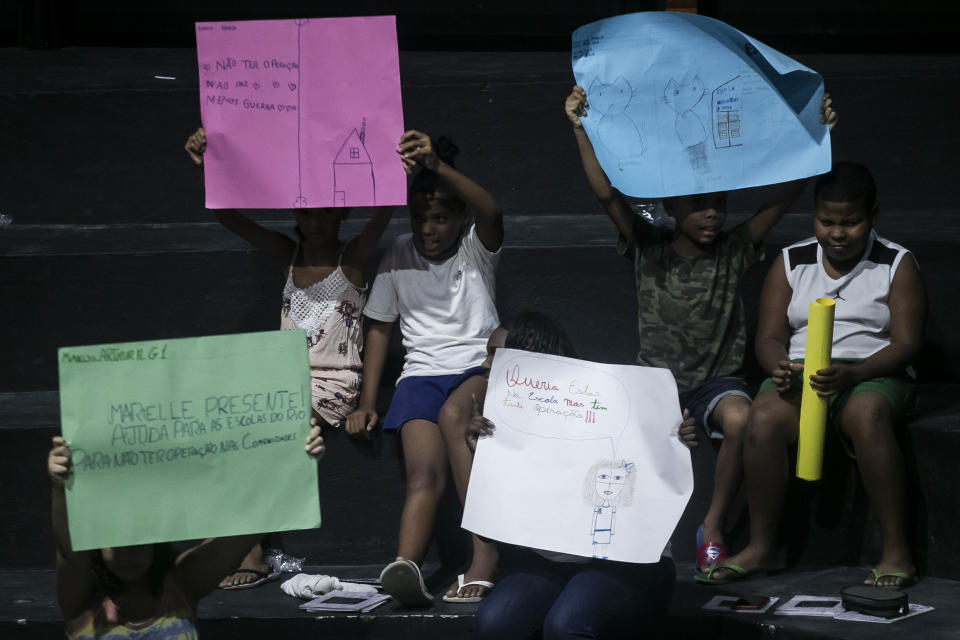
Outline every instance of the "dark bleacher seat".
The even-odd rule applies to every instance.
[[[278,322],[281,269],[231,236],[202,211],[199,185],[182,152],[182,142],[199,120],[191,51],[68,50],[59,52],[1,51],[0,59],[28,74],[0,78],[0,111],[11,124],[0,128],[0,157],[17,171],[0,172],[3,212],[14,217],[14,225],[0,228],[0,354],[0,637],[62,637],[51,588],[53,558],[45,461],[50,439],[59,429],[55,350],[58,346],[274,329]],[[560,108],[571,81],[564,54],[420,54],[403,57],[407,122],[435,133],[453,133],[464,150],[461,165],[501,199],[507,214],[507,244],[498,278],[498,304],[506,320],[521,309],[538,309],[561,320],[586,359],[630,363],[637,349],[636,303],[630,264],[614,254],[612,227],[590,198]],[[902,433],[911,483],[911,532],[922,574],[931,576],[917,587],[916,601],[946,608],[960,574],[960,554],[952,536],[960,505],[955,468],[960,448],[960,333],[955,331],[960,188],[941,152],[960,143],[960,123],[945,112],[958,85],[941,80],[955,73],[956,59],[813,56],[806,62],[823,71],[843,118],[835,143],[835,157],[866,160],[874,166],[881,188],[882,232],[917,254],[931,295],[927,340],[920,365],[922,409]],[[396,437],[386,435],[366,444],[332,432],[320,479],[324,524],[320,530],[284,534],[286,549],[313,564],[359,567],[368,572],[393,557],[403,491],[402,463]],[[790,494],[799,534],[788,539],[792,572],[742,588],[787,595],[792,588],[833,591],[864,572],[832,566],[867,565],[876,558],[877,532],[854,466],[832,447],[827,476],[818,484],[795,483]],[[201,609],[205,637],[236,637],[241,631],[279,637],[323,630],[331,637],[459,637],[469,629],[469,609],[438,608],[418,615],[386,608],[372,618],[313,620],[282,599],[256,609],[264,590],[216,595]],[[689,585],[695,529],[706,510],[712,486],[713,449],[703,445],[693,453],[697,489],[674,537],[679,579],[668,632],[677,637],[861,637],[848,626],[701,616],[697,610],[712,592]],[[445,588],[465,554],[454,501],[447,500],[439,548],[428,558],[437,571],[431,586]],[[769,252],[809,234],[809,192],[770,237]],[[379,402],[385,408],[402,353],[394,343]],[[743,287],[748,311],[754,311],[764,268],[758,266]],[[757,206],[752,195],[732,195],[731,225]],[[922,637],[938,637],[949,625],[930,613]],[[159,88],[149,79],[159,69],[180,79]],[[400,209],[388,235],[404,232],[407,212]],[[916,121],[916,112],[939,124],[936,136]],[[738,520],[731,543],[745,542],[745,519]],[[908,86],[911,100],[878,104]],[[343,235],[356,232],[363,220],[350,219]],[[895,627],[917,635],[919,628],[906,621]],[[108,150],[100,143],[106,134],[115,142]]]

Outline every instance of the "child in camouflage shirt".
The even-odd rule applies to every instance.
[[[633,260],[638,300],[638,321],[641,345],[637,364],[671,369],[676,380],[685,417],[689,415],[712,436],[724,439],[717,456],[712,502],[698,533],[697,569],[702,572],[726,556],[723,533],[725,516],[742,479],[743,436],[751,401],[741,371],[747,343],[742,301],[738,294],[740,279],[749,266],[762,259],[764,238],[803,191],[806,179],[782,184],[752,218],[728,231],[724,231],[727,197],[725,192],[664,198],[663,207],[676,222],[674,231],[654,227],[633,213],[624,196],[610,184],[579,121],[588,106],[584,89],[576,85],[566,100],[565,113],[572,124],[584,170],[592,190],[620,233],[618,251]],[[832,128],[837,118],[825,93],[821,109],[823,122]],[[696,441],[685,437],[684,442],[690,446]]]

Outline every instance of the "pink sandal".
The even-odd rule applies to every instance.
[[[710,541],[703,542],[703,525],[701,524],[697,531],[696,538],[698,547],[696,555],[696,568],[698,573],[702,573],[712,565],[725,561],[727,557],[727,552],[725,546],[721,543]]]

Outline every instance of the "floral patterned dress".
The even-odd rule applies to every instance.
[[[349,282],[338,261],[338,267],[323,279],[301,290],[293,283],[293,262],[289,267],[283,297],[280,328],[284,330],[301,329],[306,330],[311,371],[312,405],[315,412],[330,425],[337,426],[356,408],[361,388],[363,334],[361,314],[365,303],[366,288],[359,288]],[[294,260],[300,249],[298,243]]]
[[[168,575],[164,582],[164,586],[155,616],[142,621],[132,622],[119,622],[118,606],[106,596],[99,605],[75,619],[66,622],[66,637],[70,640],[198,640],[198,635],[195,625],[195,616],[187,600],[172,577]]]

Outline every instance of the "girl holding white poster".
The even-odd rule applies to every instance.
[[[583,532],[592,538],[593,558],[500,543],[503,574],[495,589],[479,606],[473,632],[482,639],[529,638],[541,630],[544,637],[635,637],[637,631],[655,623],[669,605],[674,577],[674,566],[667,550],[657,563],[631,563],[606,560],[607,548],[616,539],[616,509],[631,504],[635,487],[634,463],[618,459],[599,459],[590,467],[583,481],[583,495],[576,498],[585,502]],[[577,358],[569,340],[556,322],[536,312],[523,312],[510,327],[503,344],[505,348]],[[478,438],[494,434],[494,424],[483,416],[478,401],[466,441],[475,450]],[[695,428],[692,419],[686,416],[680,430],[686,435]]]

